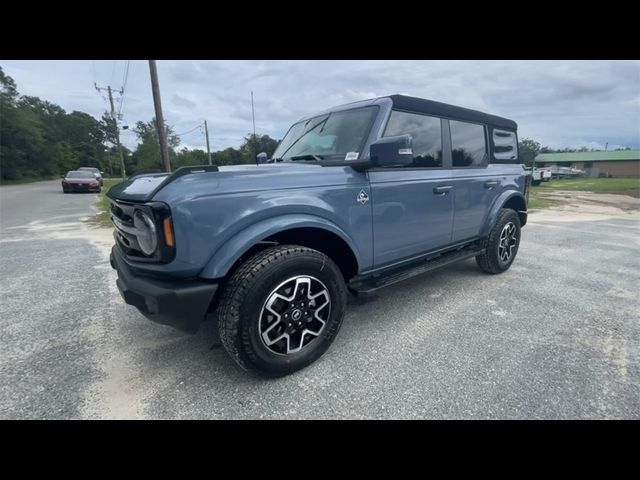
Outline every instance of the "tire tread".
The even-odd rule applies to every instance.
[[[480,269],[487,273],[494,274],[498,274],[507,270],[513,261],[505,268],[501,267],[499,263],[496,255],[494,255],[492,250],[499,240],[499,236],[502,230],[502,225],[506,223],[508,217],[514,217],[513,220],[515,220],[519,229],[520,227],[519,218],[515,210],[507,208],[503,208],[500,212],[493,228],[485,241],[486,250],[483,254],[476,256],[476,262]]]
[[[255,254],[240,265],[227,281],[223,288],[218,308],[218,324],[221,342],[225,349],[238,365],[247,371],[256,371],[252,364],[252,351],[249,336],[241,334],[239,326],[240,320],[240,310],[242,303],[253,283],[253,279],[257,276],[259,272],[285,257],[303,254],[320,255],[326,259],[325,255],[307,247],[292,245],[281,245],[270,247]],[[263,372],[258,372],[263,375],[277,376],[276,375]]]

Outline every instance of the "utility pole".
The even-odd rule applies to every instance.
[[[121,174],[124,181],[126,176],[123,153],[121,148],[120,139],[119,128],[117,122],[117,117],[115,113],[113,98],[113,91],[110,85],[106,88],[102,87],[98,87],[97,84],[94,84],[97,91],[103,90],[107,90],[110,103],[110,115],[115,124],[116,132],[116,145],[119,152],[120,158],[120,164]],[[122,90],[114,90],[121,95],[125,92],[121,89]]]
[[[255,122],[254,103],[253,95],[253,91],[251,91],[251,98],[252,114],[253,126],[253,130],[254,140],[256,135]]]
[[[109,170],[110,176],[113,176],[113,168],[110,155],[110,151],[108,148],[107,151]]]
[[[155,60],[149,60],[150,73],[152,86],[152,91],[153,95],[157,126],[159,137],[161,155],[165,171],[171,172],[171,169],[168,152],[167,137],[167,131],[165,127],[162,110],[158,78],[156,64]]]
[[[255,125],[255,121],[254,104],[253,91],[251,91],[251,102],[252,110],[253,132],[253,156],[257,163],[257,142]]]
[[[209,136],[207,124],[207,120],[205,120],[204,123],[206,139],[207,150],[208,158],[209,165],[212,165],[212,162],[210,149]]]

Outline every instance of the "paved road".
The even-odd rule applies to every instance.
[[[352,301],[339,336],[327,354],[311,367],[283,379],[265,381],[245,374],[214,343],[214,330],[209,323],[195,336],[150,323],[120,300],[108,261],[110,232],[89,229],[80,219],[92,213],[93,195],[62,195],[56,181],[35,184],[0,188],[0,418],[640,418],[640,214],[634,213],[565,217],[555,222],[534,213],[525,233],[515,265],[504,275],[488,276],[479,271],[472,260],[390,288],[368,301]]]

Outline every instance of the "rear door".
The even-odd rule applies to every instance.
[[[450,135],[452,163],[452,184],[454,188],[454,213],[452,242],[456,243],[474,238],[478,236],[493,203],[500,191],[503,179],[500,175],[498,165],[489,165],[489,152],[487,138],[487,126],[480,124],[454,120],[449,120],[445,126],[446,133]]]
[[[440,118],[421,114],[393,110],[383,136],[391,136],[407,134],[412,135],[414,162],[410,165],[402,167],[372,169],[368,171],[372,195],[374,251],[374,267],[385,266],[447,245],[450,241],[453,222],[453,196],[450,170],[443,165],[443,122]]]

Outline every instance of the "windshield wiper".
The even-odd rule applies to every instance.
[[[299,141],[303,138],[309,133],[314,130],[321,125],[323,125],[327,122],[331,115],[332,114],[328,114],[325,118],[307,130],[299,137],[293,142],[287,148],[281,155],[282,158],[285,154]],[[305,124],[305,125],[307,125],[311,120]]]
[[[319,161],[323,160],[323,157],[318,155],[310,154],[302,154],[304,155],[299,155],[290,157],[290,160],[294,161],[301,160],[314,160]]]

